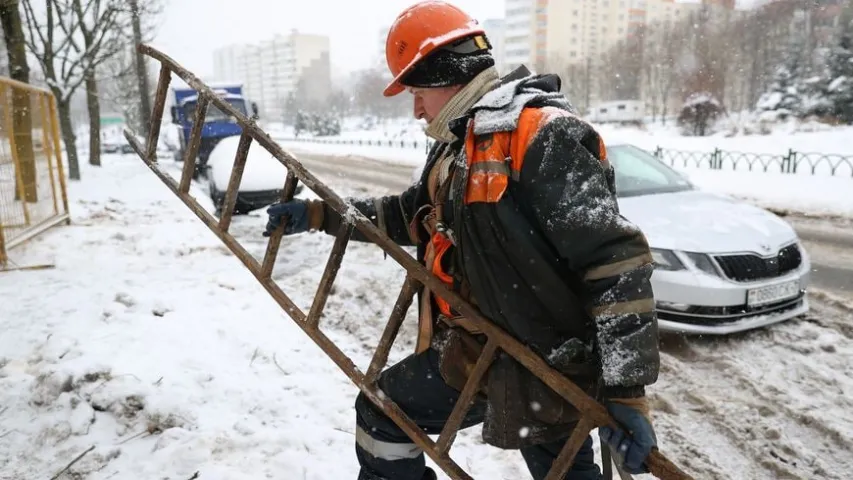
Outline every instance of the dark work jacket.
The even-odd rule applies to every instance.
[[[459,140],[450,144],[436,143],[430,152],[420,181],[399,195],[350,202],[400,246],[417,246],[417,259],[423,262],[428,237],[424,231],[412,239],[409,226],[416,211],[430,202],[426,186],[427,175],[443,149],[451,149],[460,167],[449,194],[450,223],[457,242],[453,255],[454,269],[470,286],[470,293],[483,315],[522,342],[596,398],[638,397],[644,394],[644,387],[657,381],[659,365],[657,322],[650,278],[653,268],[648,244],[641,231],[618,213],[613,173],[599,136],[588,123],[570,114],[539,118],[535,125],[518,126],[519,118],[524,108],[554,107],[568,113],[573,109],[559,92],[560,79],[553,75],[521,75],[514,72],[463,116],[449,124]],[[484,441],[498,447],[512,448],[556,440],[568,435],[571,424],[577,420],[577,411],[509,356],[501,352],[487,374],[485,390],[489,407],[483,430]],[[464,203],[467,174],[464,143],[472,120],[477,144],[496,132],[522,130],[517,140],[524,142],[523,161],[499,201]],[[323,231],[335,235],[342,219],[330,208],[325,206]],[[357,230],[352,239],[367,241]]]

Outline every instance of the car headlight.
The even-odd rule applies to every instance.
[[[653,261],[656,269],[671,271],[685,270],[685,266],[672,251],[660,249],[650,249]]]
[[[700,253],[686,252],[681,252],[685,254],[693,265],[701,271],[710,275],[717,277],[721,276],[720,275],[709,255]]]

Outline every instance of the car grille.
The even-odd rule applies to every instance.
[[[692,306],[687,312],[683,312],[658,308],[657,313],[659,319],[694,325],[710,326],[723,325],[758,316],[772,314],[778,314],[801,307],[805,299],[805,292],[801,292],[797,297],[758,307],[749,307],[745,305],[724,307]]]
[[[774,257],[762,257],[753,254],[741,255],[726,255],[714,256],[717,262],[727,278],[737,281],[750,281],[781,276],[798,268],[802,262],[802,256],[797,244],[791,244],[781,249]]]

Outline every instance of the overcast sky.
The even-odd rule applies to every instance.
[[[213,74],[213,50],[223,46],[241,43],[256,43],[272,37],[277,33],[286,34],[295,29],[304,32],[329,35],[333,69],[344,72],[366,67],[374,58],[378,49],[380,29],[392,23],[398,14],[416,0],[165,0],[166,8],[152,44],[203,78]],[[504,17],[504,2],[500,0],[453,0],[455,4],[480,20]]]
[[[399,13],[416,0],[164,0],[166,4],[153,44],[202,78],[213,75],[213,50],[223,46],[242,43],[256,43],[272,37],[277,33],[286,34],[295,28],[304,33],[324,34],[330,36],[332,67],[336,75],[366,67],[375,57],[380,45],[379,32],[382,27],[390,25]],[[505,2],[501,0],[452,0],[454,4],[464,9],[480,21],[490,18],[503,18]],[[769,0],[738,0],[739,6],[744,7]]]

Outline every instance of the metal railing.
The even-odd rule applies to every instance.
[[[51,227],[69,219],[69,215],[60,139],[56,102],[50,91],[0,76],[0,267],[4,267],[8,261],[8,251]]]
[[[434,142],[428,139],[420,140],[390,139],[364,139],[356,138],[352,139],[346,138],[314,137],[275,137],[277,140],[291,142],[340,145],[365,146],[408,149],[419,149],[427,153]]]
[[[797,174],[838,176],[848,176],[853,177],[853,156],[808,152],[798,152],[791,149],[785,154],[764,154],[743,152],[725,151],[718,149],[708,152],[673,150],[657,147],[652,153],[660,160],[674,167],[689,168],[704,168],[714,170],[749,171],[768,173]]]
[[[659,146],[650,152],[662,161],[673,167],[742,171],[839,176],[853,176],[853,155],[832,154],[812,152],[798,152],[791,149],[783,154],[769,154],[718,150],[708,151],[690,151],[667,149]],[[367,146],[408,149],[419,149],[427,153],[434,142],[428,139],[418,140],[341,138],[325,137],[275,137],[279,141],[337,145]]]
[[[147,142],[144,146],[131,131],[125,130],[125,136],[139,157],[164,184],[228,247],[294,322],[306,333],[367,397],[404,431],[453,480],[473,480],[471,476],[448,455],[465,416],[490,366],[501,352],[513,358],[579,411],[581,415],[570,436],[551,468],[546,480],[563,479],[577,452],[592,429],[604,425],[617,426],[606,408],[526,346],[494,324],[392,240],[366,217],[313,175],[254,121],[223,100],[198,78],[162,52],[143,44],[138,47],[139,51],[160,63],[160,73]],[[230,232],[232,215],[250,147],[255,142],[285,166],[288,172],[282,190],[282,200],[291,200],[300,181],[342,217],[342,222],[309,310],[305,312],[281,289],[272,274],[276,264],[284,228],[283,224],[271,235],[262,260],[256,259]],[[379,386],[378,380],[408,310],[421,286],[428,288],[444,299],[488,339],[437,441],[433,441]],[[366,372],[362,371],[322,330],[320,324],[351,237],[356,229],[407,271],[407,276]],[[217,220],[189,192],[206,111],[212,105],[234,117],[242,130],[225,196],[222,216]],[[181,178],[176,179],[158,165],[155,153],[168,89],[173,73],[199,93],[199,100],[186,152]],[[692,478],[669,460],[655,448],[645,462],[655,477],[668,480],[688,480]]]

